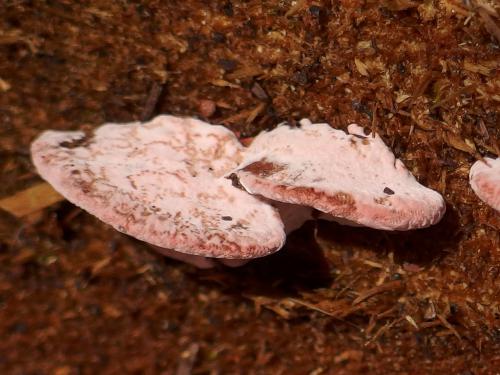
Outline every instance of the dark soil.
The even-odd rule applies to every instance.
[[[90,129],[106,122],[126,122],[146,119],[159,113],[195,116],[231,127],[242,139],[285,121],[294,122],[304,117],[343,129],[352,121],[378,132],[422,183],[444,194],[448,211],[442,222],[432,228],[406,233],[387,233],[326,223],[309,224],[290,237],[286,248],[277,254],[253,262],[243,268],[202,271],[157,255],[144,244],[124,236],[65,201],[20,219],[0,211],[0,374],[269,374],[445,373],[462,374],[494,374],[500,366],[500,215],[478,200],[468,185],[468,168],[483,155],[499,155],[500,123],[500,59],[498,3],[450,0],[229,1],[89,0],[2,0],[0,4],[0,199],[40,182],[29,158],[29,143],[44,129]]]

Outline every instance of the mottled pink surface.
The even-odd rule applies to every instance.
[[[425,227],[437,223],[442,217],[445,211],[445,203],[440,194],[419,184],[402,163],[393,154],[378,135],[366,136],[361,128],[355,124],[348,126],[349,134],[332,128],[327,124],[312,124],[307,120],[302,120],[300,128],[282,126],[257,136],[246,152],[236,174],[241,185],[252,194],[258,194],[270,199],[284,202],[310,206],[328,214],[342,223],[349,223],[387,230],[405,230]]]
[[[209,269],[214,267],[218,264],[222,264],[231,267],[238,267],[247,263],[252,259],[237,259],[217,258],[213,258],[189,254],[184,253],[170,249],[156,246],[152,246],[156,251],[167,257],[186,263],[193,265],[198,268],[203,269]]]
[[[277,211],[269,205],[235,187],[224,175],[236,167],[241,160],[243,148],[232,132],[221,126],[212,126],[199,120],[169,116],[160,116],[148,123],[106,124],[100,127],[92,134],[86,135],[82,132],[65,132],[47,131],[34,141],[31,148],[33,161],[40,175],[69,200],[120,231],[157,246],[195,255],[226,258],[253,258],[267,255],[281,248],[285,240],[283,224]]]
[[[483,158],[487,162],[479,161],[475,162],[471,168],[469,176],[470,180],[470,184],[473,190],[480,199],[493,208],[498,211],[500,211],[500,158],[493,159],[491,158]]]

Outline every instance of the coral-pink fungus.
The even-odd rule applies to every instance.
[[[384,230],[405,230],[429,226],[440,220],[445,210],[444,201],[438,193],[420,185],[377,135],[365,135],[359,125],[349,125],[348,133],[333,129],[328,124],[315,124],[303,119],[299,128],[282,125],[271,131],[260,134],[248,148],[241,145],[233,133],[221,126],[215,126],[195,119],[170,116],[160,116],[147,123],[105,124],[91,133],[46,131],[34,141],[31,148],[33,161],[40,175],[70,201],[122,232],[154,245],[162,254],[203,267],[214,266],[214,258],[222,258],[224,264],[235,266],[243,264],[246,260],[271,254],[283,246],[286,234],[313,218],[313,210],[319,210],[324,218],[352,225],[361,225]]]

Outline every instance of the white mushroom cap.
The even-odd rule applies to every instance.
[[[243,161],[234,172],[240,184],[251,194],[257,194],[273,200],[301,205],[306,205],[331,215],[341,223],[350,223],[384,230],[405,230],[424,227],[437,223],[442,217],[445,211],[445,203],[440,194],[419,184],[402,163],[393,154],[378,135],[366,136],[358,125],[353,124],[348,127],[349,134],[332,128],[327,124],[313,124],[308,120],[301,120],[301,127],[295,128],[283,125],[271,131],[259,134],[245,153]]]
[[[67,132],[47,131],[34,141],[31,148],[33,161],[40,175],[70,201],[122,232],[154,245],[184,253],[206,257],[247,259],[264,256],[280,249],[286,240],[282,222],[277,211],[269,205],[233,186],[230,180],[222,176],[236,167],[241,159],[242,147],[232,132],[221,126],[212,126],[199,120],[169,116],[160,116],[147,123],[107,124],[100,127],[90,136],[80,132]]]
[[[471,187],[478,197],[491,207],[500,212],[500,158],[492,159],[494,158],[484,158],[484,161],[478,161],[474,163],[470,170],[469,177]]]

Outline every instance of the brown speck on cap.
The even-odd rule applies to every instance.
[[[385,187],[383,191],[385,194],[392,195],[396,193],[391,189],[389,187]]]
[[[236,188],[241,190],[245,190],[241,184],[240,183],[238,177],[236,173],[231,173],[230,175],[225,178],[229,179],[231,182],[232,186]]]
[[[78,137],[68,140],[59,142],[59,146],[63,148],[71,149],[79,147],[84,147],[88,145],[92,140],[92,136],[90,134],[84,133],[80,136],[82,137]]]
[[[243,170],[252,174],[256,175],[260,177],[268,177],[286,168],[285,166],[279,165],[268,161],[264,159],[252,163],[244,167]]]

